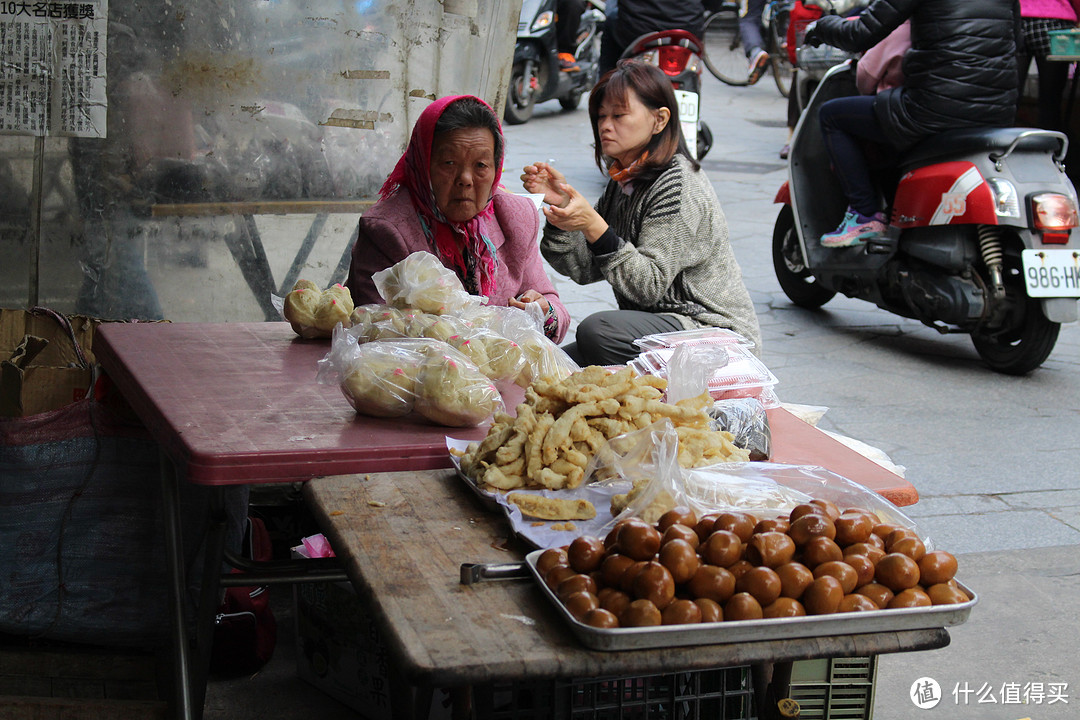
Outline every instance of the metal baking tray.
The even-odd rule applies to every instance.
[[[603,651],[616,651],[814,637],[940,628],[958,625],[966,621],[979,598],[962,583],[957,583],[972,599],[966,603],[918,608],[910,608],[857,612],[789,618],[750,620],[634,628],[601,629],[584,624],[573,617],[545,583],[536,568],[536,561],[543,551],[537,550],[526,555],[526,563],[537,584],[569,624],[577,637],[588,648]]]

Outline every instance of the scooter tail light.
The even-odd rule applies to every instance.
[[[659,48],[659,60],[658,65],[668,76],[676,76],[682,73],[685,69],[693,53],[687,48],[676,45],[672,45]]]
[[[554,22],[554,13],[551,11],[545,11],[538,16],[534,21],[531,28],[534,33],[553,24]]]
[[[1076,205],[1070,197],[1059,193],[1041,193],[1031,197],[1032,207],[1032,214],[1035,229],[1042,231],[1044,236],[1044,242],[1047,242],[1046,235],[1068,235],[1068,231],[1078,226],[1078,215]]]
[[[988,182],[991,189],[994,201],[995,212],[998,217],[1014,218],[1019,219],[1021,215],[1019,197],[1014,185],[1009,181],[1002,178],[989,178]]]

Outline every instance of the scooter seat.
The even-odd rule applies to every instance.
[[[1065,137],[1060,133],[1020,127],[1003,128],[976,128],[948,131],[931,137],[919,143],[903,154],[901,161],[902,171],[933,163],[956,158],[964,154],[1004,152],[1020,137],[1016,150],[1031,152],[1058,152],[1064,148]]]

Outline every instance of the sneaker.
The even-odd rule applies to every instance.
[[[820,245],[829,248],[836,248],[849,247],[863,243],[872,238],[884,235],[886,231],[886,219],[884,213],[880,212],[876,213],[872,216],[864,216],[849,207],[839,228],[835,231],[823,235],[820,239]]]
[[[748,84],[753,85],[760,79],[767,69],[769,61],[769,54],[764,50],[759,48],[752,55],[749,63],[748,78]]]
[[[779,152],[779,159],[785,160],[789,158],[790,150],[790,144],[785,144]]]
[[[558,56],[560,68],[561,72],[579,72],[581,69],[573,55],[569,53],[559,53]]]

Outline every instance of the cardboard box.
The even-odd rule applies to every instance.
[[[293,585],[297,668],[299,677],[356,711],[367,720],[389,720],[392,716],[388,650],[377,628],[349,582],[314,582]],[[443,692],[435,692],[429,717],[433,720],[450,720],[450,708]],[[293,558],[305,557],[294,548]]]
[[[95,361],[92,350],[94,331],[101,321],[83,316],[68,316],[72,333],[55,318],[47,314],[36,314],[23,310],[2,309],[0,313],[0,417],[22,417],[55,410],[86,397],[96,379]],[[75,343],[81,348],[83,356],[81,360]]]

